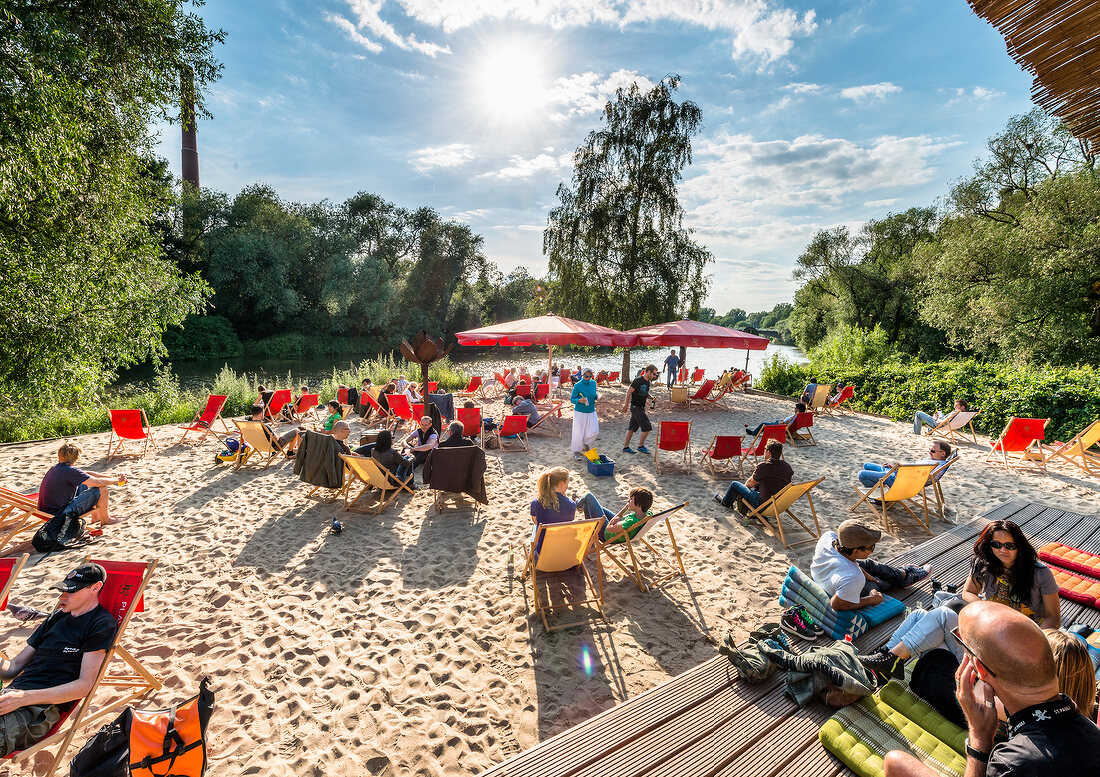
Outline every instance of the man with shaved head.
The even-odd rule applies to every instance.
[[[1017,777],[1047,775],[1059,777],[1095,777],[1100,761],[1100,728],[1078,712],[1073,702],[1059,691],[1053,655],[1043,631],[1026,616],[1002,604],[982,601],[970,604],[961,610],[956,637],[966,653],[956,675],[956,697],[968,722],[966,777]],[[884,763],[886,777],[933,777],[937,774],[907,752],[893,751],[887,753]],[[996,699],[1000,700],[1008,716],[1009,741],[993,745],[997,724]]]

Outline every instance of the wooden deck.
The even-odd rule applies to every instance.
[[[483,772],[486,777],[607,777],[611,775],[691,777],[828,777],[853,774],[818,743],[817,729],[835,711],[817,702],[800,711],[783,692],[785,672],[760,685],[744,683],[724,655],[708,661]],[[1036,547],[1052,540],[1100,553],[1100,519],[1033,503],[1010,502],[989,510],[978,519],[951,529],[893,560],[900,564],[931,564],[934,578],[950,583],[962,583],[968,575],[973,540],[988,520],[1011,519],[1020,525]],[[1100,611],[1061,599],[1063,624],[1085,623],[1100,626]],[[855,641],[863,653],[883,643],[901,620],[896,618],[873,629]],[[900,597],[909,604],[932,601],[927,584]]]

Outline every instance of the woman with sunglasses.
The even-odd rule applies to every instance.
[[[1029,617],[1043,629],[1058,629],[1061,625],[1058,585],[1050,569],[1038,560],[1037,553],[1016,523],[1006,520],[990,522],[975,542],[970,576],[962,592],[963,599],[968,603],[980,600],[987,600],[1005,604]]]

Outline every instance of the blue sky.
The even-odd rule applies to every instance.
[[[216,51],[226,68],[207,98],[214,117],[198,127],[201,184],[233,195],[254,182],[268,183],[288,200],[338,202],[359,191],[374,192],[404,207],[431,206],[484,236],[486,254],[505,272],[524,265],[537,277],[546,271],[540,238],[559,183],[571,176],[570,154],[599,123],[602,105],[620,84],[655,82],[670,72],[682,76],[678,98],[699,103],[705,120],[680,192],[688,223],[716,258],[709,304],[722,314],[733,306],[756,311],[793,298],[791,267],[817,229],[859,224],[916,205],[930,205],[971,169],[985,142],[1010,116],[1030,110],[1030,78],[1011,61],[997,32],[972,14],[965,0],[795,2],[761,0],[213,0],[200,10],[208,26],[227,30],[229,39]],[[159,149],[179,175],[179,130],[167,128]]]

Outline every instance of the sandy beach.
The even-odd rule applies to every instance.
[[[715,643],[731,630],[738,639],[779,613],[777,589],[790,563],[808,567],[813,543],[784,551],[779,541],[711,500],[725,485],[697,463],[712,436],[790,414],[793,401],[752,394],[734,396],[731,411],[712,407],[669,410],[663,387],[652,420],[691,420],[694,470],[655,474],[652,456],[620,454],[626,423],[622,386],[603,390],[597,447],[617,461],[615,478],[592,478],[570,455],[568,408],[561,438],[533,433],[530,453],[487,451],[489,507],[433,510],[427,490],[400,497],[382,516],[343,511],[342,505],[308,497],[287,459],[264,470],[215,463],[216,444],[181,445],[174,426],[155,429],[161,449],[140,460],[104,463],[107,434],[79,438],[86,452],[78,467],[129,470],[129,485],[110,489],[113,512],[127,517],[87,550],[96,558],[161,561],[146,594],[146,612],[134,616],[125,644],[166,683],[145,706],[169,704],[195,692],[200,676],[211,675],[218,702],[208,735],[212,775],[452,775],[480,771],[716,655]],[[533,612],[529,584],[519,578],[536,476],[556,464],[575,471],[569,494],[595,493],[604,505],[617,511],[631,486],[646,486],[656,493],[655,509],[690,500],[673,524],[689,575],[644,594],[611,565],[605,568],[606,621],[547,634]],[[863,415],[822,416],[812,429],[819,445],[784,449],[798,480],[826,476],[813,495],[824,530],[852,516],[854,474],[864,461],[910,461],[925,457],[929,440],[912,436],[911,425]],[[941,484],[959,522],[1010,498],[1044,502],[1082,513],[1100,513],[1098,485],[1076,470],[1013,472],[983,460],[989,446],[962,445],[960,460]],[[11,601],[50,610],[56,599],[46,587],[81,561],[80,551],[33,558],[11,591]],[[5,446],[0,457],[0,485],[32,492],[55,459],[56,441]],[[896,537],[885,535],[875,556],[885,558],[925,540],[923,529],[909,528]],[[4,614],[10,631],[3,650],[11,656],[31,631]],[[485,413],[501,416],[500,399],[485,401]],[[343,522],[343,534],[328,532],[334,516]],[[933,519],[937,534],[951,525]],[[790,539],[807,539],[795,526]],[[366,427],[355,423],[352,440]],[[810,518],[803,502],[795,511]]]

